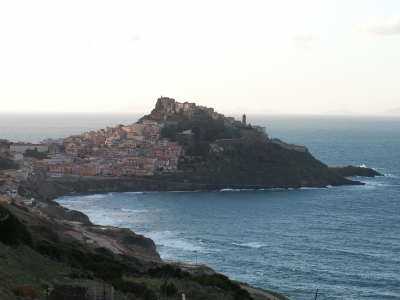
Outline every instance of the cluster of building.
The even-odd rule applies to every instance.
[[[157,101],[156,107],[161,108],[165,113],[164,118],[168,123],[167,117],[176,115],[186,117],[190,119],[197,114],[205,114],[212,119],[216,121],[223,121],[225,126],[233,125],[239,128],[242,128],[248,126],[246,122],[246,115],[244,114],[241,121],[234,118],[235,117],[226,116],[215,111],[214,108],[203,106],[198,106],[194,103],[186,102],[181,103],[172,98],[166,97],[161,96]],[[266,135],[266,128],[257,125],[251,127],[260,134]]]
[[[47,172],[50,176],[59,176],[63,174],[83,176],[133,176],[140,177],[153,175],[155,171],[166,172],[176,171],[180,155],[184,154],[182,146],[175,142],[159,138],[161,130],[166,125],[153,121],[144,120],[141,124],[132,124],[127,126],[119,125],[85,133],[80,135],[73,135],[63,139],[46,139],[41,144],[19,143],[11,145],[9,150],[15,161],[22,167],[18,170],[4,170],[3,174],[10,176],[18,180],[25,179],[35,170]],[[49,158],[40,160],[24,157],[23,154],[27,149],[50,154]]]
[[[66,138],[58,139],[47,138],[39,144],[25,143],[12,143],[8,149],[0,144],[0,156],[12,158],[20,167],[16,170],[0,170],[0,178],[12,178],[13,182],[18,182],[26,179],[40,170],[51,177],[60,177],[65,175],[76,176],[142,177],[154,175],[155,172],[177,172],[178,164],[185,154],[185,150],[177,143],[161,137],[161,132],[175,116],[191,118],[198,114],[205,114],[210,118],[221,121],[226,126],[246,127],[246,115],[239,121],[215,112],[213,108],[202,106],[187,102],[181,103],[167,97],[160,97],[157,102],[155,111],[168,117],[158,121],[145,119],[140,122],[129,125],[119,125],[77,135],[72,135]],[[48,158],[39,160],[32,157],[23,157],[27,149],[47,154]],[[223,152],[223,148],[215,144],[210,144],[210,152]],[[266,135],[264,127],[252,126],[255,131]],[[193,133],[189,130],[181,133],[191,139]],[[13,188],[3,185],[7,188]]]

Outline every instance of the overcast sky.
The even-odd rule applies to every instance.
[[[129,107],[153,106],[160,95],[171,97],[181,102],[187,101],[216,108],[218,112],[238,107],[246,107],[255,111],[269,109],[287,113],[312,114],[343,109],[364,113],[374,113],[400,106],[400,0],[307,0],[185,1],[81,1],[0,1],[0,111],[119,111]]]

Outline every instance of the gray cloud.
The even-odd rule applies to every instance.
[[[297,36],[293,36],[291,39],[291,40],[294,45],[296,50],[305,50],[309,49],[309,43],[313,41],[314,39],[315,38],[311,35],[299,35]]]
[[[369,35],[378,36],[384,36],[400,34],[400,13],[398,13],[385,20],[380,16],[374,17],[365,22],[363,22],[354,27],[354,31],[358,33]]]

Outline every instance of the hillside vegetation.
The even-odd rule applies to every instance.
[[[100,291],[104,288],[103,282],[113,286],[116,292],[114,299],[133,299],[154,300],[166,297],[170,299],[181,299],[181,295],[185,294],[189,299],[252,299],[252,296],[237,283],[231,280],[225,275],[219,274],[204,266],[184,266],[166,264],[162,262],[136,258],[131,256],[115,254],[102,247],[89,247],[62,233],[66,228],[57,228],[56,224],[49,219],[45,221],[20,207],[0,204],[0,232],[2,238],[0,242],[0,300],[16,299],[16,295],[23,290],[28,290],[37,299],[45,299],[48,288],[62,286],[67,290],[73,290],[73,286],[81,286],[89,289],[93,287]],[[138,242],[135,238],[122,232],[122,237],[128,244]],[[14,226],[17,230],[11,231],[9,226]],[[267,299],[258,294],[257,299]]]
[[[348,180],[338,173],[330,169],[325,164],[315,159],[309,152],[302,152],[286,149],[276,144],[258,141],[250,144],[240,143],[231,145],[227,142],[220,144],[224,145],[224,152],[220,154],[211,153],[206,156],[187,159],[179,165],[182,172],[156,175],[155,179],[177,182],[186,180],[192,183],[213,184],[218,184],[227,187],[244,186],[249,186],[269,188],[276,187],[284,188],[289,187],[315,186],[320,187],[331,185],[356,184],[354,181]]]

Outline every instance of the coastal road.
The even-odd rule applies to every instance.
[[[280,300],[280,299],[269,294],[263,291],[249,287],[245,286],[240,286],[241,288],[246,290],[251,294],[256,294],[264,296],[269,300]]]
[[[98,245],[106,248],[116,254],[122,254],[124,253],[124,249],[115,244],[113,240],[103,236],[99,236],[90,232],[86,231],[81,231],[82,234],[86,237],[95,241]]]

